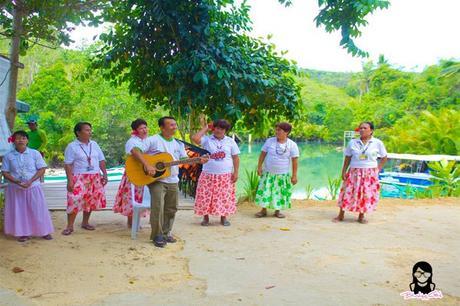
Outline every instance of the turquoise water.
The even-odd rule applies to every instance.
[[[313,143],[298,143],[300,152],[298,174],[298,182],[294,188],[294,198],[305,198],[305,187],[309,184],[317,191],[327,188],[328,177],[335,178],[340,176],[343,159],[343,153],[339,150],[342,148],[333,145]],[[259,155],[263,143],[250,145],[244,144],[240,146],[241,153],[240,158],[240,168],[239,179],[237,183],[237,193],[241,192],[247,180],[245,171],[256,170]]]

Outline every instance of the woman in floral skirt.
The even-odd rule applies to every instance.
[[[113,211],[127,217],[128,228],[132,226],[133,205],[132,202],[132,188],[134,188],[134,195],[136,203],[142,203],[144,186],[134,186],[129,180],[125,172],[122,177],[115,200]],[[143,119],[140,118],[135,120],[131,124],[132,132],[131,137],[127,142],[125,146],[125,153],[130,155],[135,154],[142,155],[142,153],[146,153],[147,146],[146,141],[148,134],[147,122]],[[143,216],[147,216],[149,212],[145,212]]]
[[[199,177],[195,200],[195,214],[203,217],[202,226],[209,226],[209,215],[220,216],[220,221],[223,226],[231,226],[227,218],[236,212],[236,205],[235,184],[238,178],[239,162],[239,157],[240,151],[236,143],[232,138],[225,135],[230,128],[230,123],[223,119],[214,121],[212,127],[212,135],[206,136],[208,129],[208,125],[202,116],[201,121],[202,129],[192,136],[192,140],[213,154],[220,157],[210,159],[207,163],[203,165],[203,169]]]
[[[258,168],[258,175],[261,176],[258,187],[255,200],[256,205],[262,207],[261,211],[255,214],[258,218],[267,216],[267,209],[275,209],[274,216],[278,218],[286,218],[280,211],[291,207],[292,186],[297,183],[297,174],[299,151],[297,144],[287,137],[293,128],[288,122],[277,123],[275,130],[275,136],[266,140],[262,148],[262,151],[259,157]],[[289,173],[292,166],[292,174]]]
[[[345,158],[342,170],[342,177],[343,181],[338,200],[338,205],[340,208],[338,216],[332,220],[336,223],[344,220],[345,210],[359,213],[357,221],[363,224],[367,223],[364,214],[374,211],[379,200],[379,193],[380,187],[378,177],[379,172],[387,161],[387,153],[383,142],[373,136],[374,126],[371,122],[362,122],[359,126],[360,137],[350,141],[344,153]]]

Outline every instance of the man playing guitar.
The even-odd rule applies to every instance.
[[[176,240],[171,233],[178,204],[178,165],[171,166],[170,176],[161,178],[148,185],[151,197],[151,212],[150,216],[151,230],[151,234],[150,238],[155,246],[159,247],[163,247],[168,243],[174,243]],[[177,129],[177,124],[175,118],[167,116],[159,119],[158,124],[161,130],[160,134],[148,137],[146,143],[149,152],[160,153],[165,152],[170,154],[174,160],[178,160],[188,158],[183,144],[178,141],[173,137]],[[144,167],[145,172],[152,176],[155,175],[155,168],[144,160],[133,154],[134,158],[141,162]],[[200,158],[200,163],[206,163],[209,158],[205,156]]]

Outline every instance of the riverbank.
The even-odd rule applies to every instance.
[[[333,201],[296,201],[285,219],[268,218],[256,219],[252,216],[258,209],[251,204],[245,203],[239,206],[238,214],[231,218],[232,227],[221,227],[215,218],[212,226],[206,228],[199,225],[200,219],[194,216],[192,211],[178,211],[174,232],[180,241],[163,249],[154,248],[148,241],[149,227],[145,219],[137,241],[131,240],[123,218],[108,211],[95,213],[92,220],[97,227],[95,233],[78,229],[73,235],[66,237],[56,233],[53,241],[35,239],[23,244],[0,234],[0,299],[4,305],[192,305],[208,303],[216,305],[289,305],[309,303],[319,305],[407,305],[399,293],[409,290],[412,266],[419,260],[428,261],[433,267],[433,281],[445,296],[435,304],[449,305],[460,304],[460,230],[458,226],[460,211],[460,199],[412,200],[386,199],[380,201],[378,211],[369,217],[369,225],[355,223],[356,215],[348,214],[344,222],[337,224],[330,221],[338,212]],[[53,221],[59,233],[65,223],[65,213],[53,212]],[[25,271],[17,273],[12,272],[15,267]]]

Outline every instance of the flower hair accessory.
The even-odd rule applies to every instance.
[[[15,136],[11,135],[13,136],[8,137],[7,141],[8,139],[8,143],[13,143],[15,140]]]

